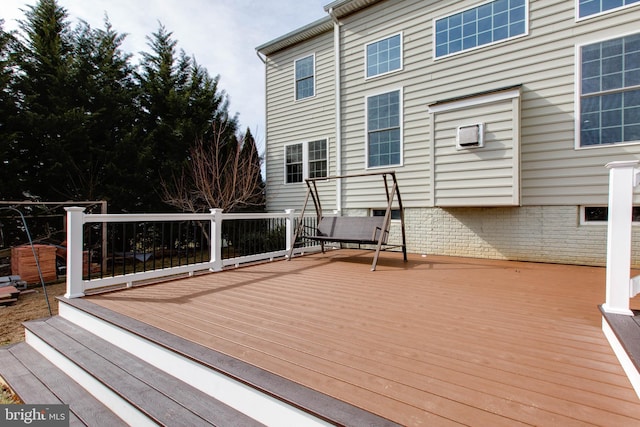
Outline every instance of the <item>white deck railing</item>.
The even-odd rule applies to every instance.
[[[630,308],[630,299],[640,292],[640,276],[631,278],[632,217],[634,189],[640,182],[640,171],[637,167],[640,161],[614,161],[605,166],[610,169],[609,190],[607,255],[606,268],[606,300],[602,307],[604,314],[602,320],[602,330],[610,345],[638,396],[640,397],[640,371],[636,362],[632,359],[633,355],[628,350],[634,335],[627,335],[626,339],[621,338],[607,319],[606,315],[634,316],[634,312]]]
[[[630,279],[631,261],[632,223],[633,195],[634,189],[639,183],[640,172],[637,168],[639,161],[617,161],[605,165],[610,170],[609,187],[608,226],[606,270],[606,300],[602,307],[605,312],[628,315],[633,315],[628,301],[640,291],[638,285],[640,281],[638,277]]]
[[[224,213],[219,209],[211,209],[210,213],[194,214],[85,214],[83,207],[67,207],[67,275],[66,280],[67,288],[65,297],[72,298],[84,296],[86,291],[94,289],[125,284],[130,287],[136,282],[184,274],[192,275],[199,271],[220,271],[226,266],[273,259],[286,256],[293,244],[295,214],[294,210],[286,210],[283,214],[263,213]],[[110,223],[123,223],[180,222],[191,221],[209,222],[209,259],[204,262],[195,262],[168,268],[161,267],[156,269],[97,278],[83,277],[83,253],[86,249],[84,240],[85,224],[96,223],[105,227]],[[222,252],[223,247],[222,224],[224,220],[255,220],[257,219],[284,219],[286,226],[286,238],[285,247],[280,250],[223,259]],[[295,253],[316,250],[314,247],[296,248]]]

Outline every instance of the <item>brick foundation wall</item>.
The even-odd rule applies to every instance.
[[[580,224],[580,210],[578,206],[528,206],[523,207],[471,208],[405,208],[405,223],[408,251],[414,253],[540,262],[601,266],[606,265],[607,225]],[[632,242],[632,267],[640,267],[640,227],[634,227]],[[400,241],[400,228],[397,221],[392,222],[390,243]],[[363,210],[351,210],[347,215],[363,215]]]

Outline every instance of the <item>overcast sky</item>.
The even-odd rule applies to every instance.
[[[58,4],[66,9],[73,27],[81,18],[95,28],[103,28],[105,12],[117,33],[126,33],[127,37],[122,47],[125,52],[136,54],[141,51],[149,51],[146,38],[158,29],[160,21],[173,34],[173,38],[178,41],[178,48],[195,57],[198,63],[206,68],[211,76],[220,75],[219,87],[226,91],[230,99],[230,114],[238,113],[241,129],[250,128],[262,151],[264,144],[264,65],[255,54],[256,47],[325,16],[323,6],[331,0],[58,0]],[[18,29],[16,19],[25,19],[22,10],[36,4],[37,0],[0,0],[0,18],[5,19],[4,30]],[[137,65],[137,56],[132,62]]]

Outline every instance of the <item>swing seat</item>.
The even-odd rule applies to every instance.
[[[345,216],[341,217],[330,216],[322,218],[318,224],[315,236],[304,236],[308,239],[318,241],[344,243],[369,244],[378,245],[381,233],[383,233],[383,239],[382,243],[386,245],[388,233],[384,228],[384,217],[380,216],[370,217],[353,217]]]
[[[288,260],[292,259],[296,242],[300,239],[307,239],[320,242],[322,252],[325,252],[324,244],[328,242],[372,245],[376,247],[371,269],[375,271],[379,254],[383,248],[402,247],[404,261],[407,262],[406,244],[403,207],[395,174],[393,171],[387,171],[317,178],[310,178],[305,180],[308,189],[298,223],[293,238],[293,244],[289,249]],[[342,179],[375,176],[382,176],[387,205],[384,216],[324,216],[322,210],[316,182],[322,180]],[[401,244],[391,246],[387,243],[394,201],[396,201],[400,212]],[[304,214],[310,198],[313,202],[316,209],[317,227],[309,227],[304,224]],[[389,187],[388,177],[393,183]],[[304,232],[311,229],[312,233]]]

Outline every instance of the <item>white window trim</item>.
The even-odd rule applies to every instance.
[[[404,63],[404,45],[403,32],[397,32],[397,33],[386,36],[370,42],[364,45],[364,76],[365,80],[369,80],[374,79],[385,76],[395,73],[403,71]],[[368,64],[367,48],[371,45],[390,38],[400,35],[400,68],[371,76],[367,76]]]
[[[639,34],[640,31],[631,31],[604,38],[595,39],[575,45],[574,74],[575,72],[574,80],[575,84],[574,93],[574,104],[575,108],[574,123],[574,150],[582,150],[603,149],[615,147],[619,147],[639,145],[640,141],[620,142],[612,144],[592,145],[584,147],[580,145],[581,131],[581,65],[582,61],[581,54],[581,48],[584,46],[624,37],[631,35]]]
[[[329,137],[318,137],[320,138],[306,140],[302,142],[295,142],[284,144],[283,151],[284,149],[283,168],[283,183],[286,185],[291,185],[304,184],[304,180],[309,178],[309,142],[324,140],[326,144],[327,176],[329,176]],[[303,167],[302,178],[302,182],[287,182],[287,162],[286,160],[287,148],[296,145],[302,145],[302,152],[303,156],[302,161]]]
[[[295,102],[303,102],[303,101],[315,98],[317,91],[317,85],[316,62],[316,57],[315,53],[316,52],[299,57],[294,60],[293,73],[293,96]],[[313,95],[302,98],[297,98],[297,85],[296,66],[297,62],[308,58],[313,57]]]
[[[579,17],[579,0],[575,0],[574,4],[575,16],[575,22],[579,22],[598,17],[607,14],[612,13],[632,7],[640,6],[640,2],[635,3],[626,5],[620,6],[616,8],[610,9],[594,14],[583,17]]]
[[[510,90],[500,91],[493,93],[475,96],[441,104],[429,106],[427,107],[429,113],[437,113],[473,107],[480,105],[499,102],[510,99],[518,98],[521,96],[521,92],[520,88]]]
[[[365,131],[364,135],[365,155],[364,161],[365,163],[365,170],[377,170],[392,167],[400,167],[404,166],[404,116],[403,87],[396,87],[367,94],[364,101],[365,119]],[[371,97],[385,94],[399,90],[399,110],[400,121],[399,125],[400,131],[400,163],[398,164],[369,167],[368,159],[368,138],[369,134],[368,123],[368,99]]]
[[[486,4],[491,3],[496,0],[489,0],[464,9],[460,9],[451,13],[437,17],[432,20],[432,58],[434,61],[438,61],[481,49],[490,47],[502,43],[518,39],[529,35],[530,25],[530,5],[529,7],[530,0],[525,0],[525,32],[519,35],[500,40],[467,49],[463,49],[457,52],[437,57],[436,54],[436,34],[435,30],[437,21],[439,20],[468,10],[477,8]]]

